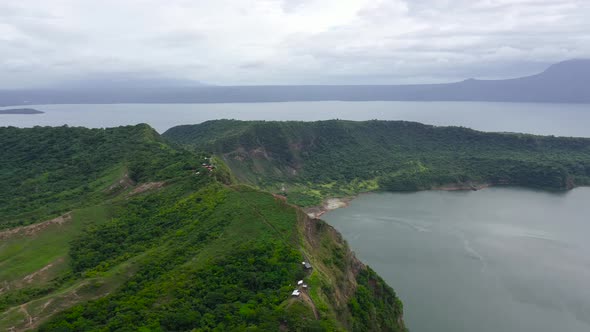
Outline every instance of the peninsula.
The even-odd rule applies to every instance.
[[[29,108],[14,108],[12,109],[8,109],[0,110],[0,115],[5,114],[15,115],[18,114],[22,115],[24,114],[28,115],[39,114],[43,114],[44,112],[35,109]]]

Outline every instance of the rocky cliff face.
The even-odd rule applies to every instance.
[[[403,319],[403,305],[395,293],[374,271],[357,259],[339,232],[322,220],[310,218],[305,212],[299,210],[299,231],[302,236],[304,252],[313,266],[313,272],[309,275],[309,279],[315,288],[313,292],[314,304],[323,317],[335,317],[343,326],[346,330],[365,331],[406,331]]]

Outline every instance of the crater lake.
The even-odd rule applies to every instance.
[[[322,218],[339,230],[360,259],[377,271],[396,291],[404,303],[405,321],[411,331],[422,332],[520,331],[525,332],[577,332],[590,331],[590,243],[587,239],[590,229],[590,188],[584,187],[561,193],[556,193],[506,187],[493,187],[478,191],[427,191],[411,193],[377,193],[361,195],[352,201],[349,207],[327,212]]]

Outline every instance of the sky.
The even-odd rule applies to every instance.
[[[206,0],[0,0],[0,89],[50,86],[59,82],[114,76],[187,79],[219,85],[322,84],[396,84],[446,82],[472,78],[492,79],[516,77],[536,73],[553,63],[574,58],[590,58],[590,0]]]

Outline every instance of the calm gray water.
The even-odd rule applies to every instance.
[[[300,120],[307,121],[333,119],[364,120],[374,119],[415,121],[435,125],[450,125],[463,126],[485,131],[508,131],[563,136],[590,137],[590,104],[537,104],[515,103],[453,102],[290,102],[284,103],[188,104],[96,104],[74,105],[36,105],[28,106],[47,113],[39,115],[0,115],[0,126],[30,127],[37,125],[63,126],[107,127],[141,123],[148,123],[160,132],[180,124],[196,124],[207,120],[227,118],[246,120]]]
[[[401,194],[385,193],[362,195],[353,201],[350,207],[329,212],[322,217],[342,233],[359,258],[374,268],[397,292],[404,302],[405,320],[412,332],[493,332],[502,331],[543,332],[568,331],[585,332],[590,331],[590,232],[590,188],[579,188],[566,193],[552,193],[512,188],[490,188],[475,192],[470,191],[458,192],[433,191]]]

